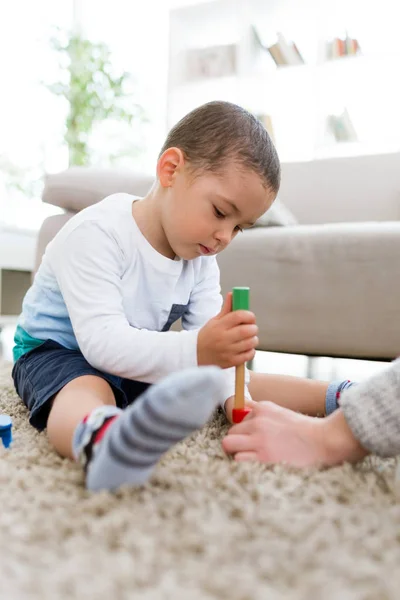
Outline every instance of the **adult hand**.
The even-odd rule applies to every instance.
[[[251,413],[239,424],[233,426],[221,443],[226,453],[233,454],[236,461],[258,461],[264,463],[283,463],[299,467],[324,466],[331,466],[345,461],[354,462],[364,457],[368,453],[354,437],[344,418],[343,413],[339,410],[329,417],[324,419],[309,417],[279,406],[271,402],[259,402],[252,409]]]

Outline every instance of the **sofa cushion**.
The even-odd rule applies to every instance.
[[[237,237],[217,258],[221,272],[221,287],[224,295],[235,286],[250,286],[251,309],[257,316],[259,350],[310,355],[384,359],[391,359],[400,355],[400,285],[396,276],[400,251],[400,222],[374,222],[315,225],[300,225],[289,227],[252,228]]]
[[[297,219],[289,209],[277,198],[274,202],[270,209],[263,214],[255,223],[254,227],[279,226],[285,226],[294,225],[298,223]]]
[[[44,202],[58,206],[69,211],[77,212],[101,200],[112,193],[125,192],[142,197],[148,192],[154,181],[154,176],[135,173],[129,170],[86,167],[72,167],[64,171],[56,174],[46,174],[45,179],[45,184],[42,196]]]

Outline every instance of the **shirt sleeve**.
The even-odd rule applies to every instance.
[[[382,456],[394,456],[400,454],[400,360],[398,359],[383,371],[360,383],[351,387],[342,394],[340,400],[340,407],[350,428],[363,447],[375,454]]]
[[[197,365],[197,331],[167,332],[151,331],[132,327],[128,321],[124,311],[121,284],[126,258],[115,234],[97,221],[86,221],[79,225],[66,236],[63,244],[59,244],[54,250],[52,264],[71,322],[80,350],[88,362],[94,367],[106,372],[130,379],[153,383],[173,372]]]
[[[185,330],[200,329],[209,320],[214,317],[220,312],[223,302],[220,284],[220,271],[215,257],[204,257],[203,263],[197,283],[192,291],[188,309],[182,318],[182,324]],[[223,406],[228,398],[235,394],[235,368],[229,368],[224,370],[225,381]],[[251,400],[251,396],[247,386],[250,380],[250,374],[246,367],[245,374],[245,397]]]

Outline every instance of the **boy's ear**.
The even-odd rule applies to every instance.
[[[176,147],[171,147],[164,151],[157,163],[157,174],[160,184],[164,187],[171,187],[174,181],[177,172],[183,168],[185,161],[182,151]]]

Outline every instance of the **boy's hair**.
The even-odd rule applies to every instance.
[[[233,160],[237,165],[256,172],[264,181],[268,188],[277,194],[280,183],[280,163],[276,150],[268,133],[259,120],[240,106],[228,102],[218,101],[213,101],[200,106],[189,113],[184,117],[171,129],[161,150],[159,156],[170,147],[176,147],[180,148],[189,164],[189,168],[195,172],[204,170],[214,172],[222,171],[229,160]]]

